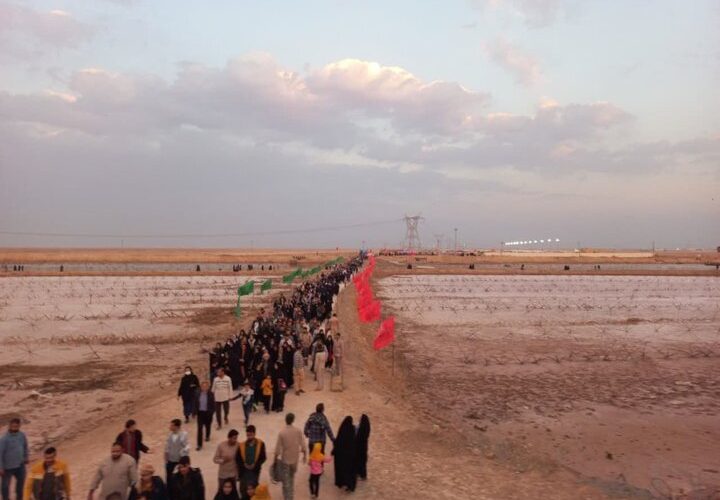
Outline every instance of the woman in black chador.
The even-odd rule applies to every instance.
[[[345,489],[347,491],[354,491],[356,484],[355,453],[356,439],[352,416],[346,416],[339,428],[334,444],[333,450],[335,471],[335,483],[337,487]]]
[[[356,446],[355,463],[357,475],[361,479],[366,481],[367,477],[368,444],[370,432],[370,422],[367,415],[363,414],[361,417],[356,438]]]

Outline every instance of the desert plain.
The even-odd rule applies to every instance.
[[[720,487],[720,287],[716,253],[587,252],[583,255],[553,254],[397,256],[380,257],[373,285],[386,313],[397,316],[395,347],[376,353],[370,347],[377,326],[358,322],[351,285],[342,291],[335,306],[348,344],[349,361],[344,390],[288,397],[287,407],[303,421],[321,398],[335,427],[345,414],[368,413],[373,421],[369,480],[355,492],[358,498],[606,498],[716,498]],[[175,396],[183,366],[190,363],[201,376],[207,376],[207,348],[248,326],[255,313],[292,288],[278,279],[287,270],[353,254],[351,250],[324,250],[0,250],[0,303],[0,426],[20,414],[35,456],[50,444],[70,460],[78,492],[86,488],[95,467],[127,417],[137,418],[152,448],[161,449],[168,421],[180,412]],[[273,279],[272,291],[244,298],[242,317],[233,316],[237,287],[248,279]],[[270,445],[281,423],[278,416],[258,417],[258,427]],[[215,468],[205,450],[196,461],[211,478]],[[327,478],[323,497],[341,498]],[[160,451],[147,457],[159,468],[163,463]],[[304,483],[298,478],[298,498],[306,498]],[[232,272],[228,264],[244,263],[242,272]],[[27,265],[22,273],[11,271],[18,262]]]

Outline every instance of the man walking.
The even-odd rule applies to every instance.
[[[125,425],[125,431],[121,432],[116,438],[116,442],[122,446],[124,452],[133,458],[139,464],[140,452],[146,453],[150,452],[149,448],[143,443],[143,436],[141,431],[137,427],[136,421],[130,418]]]
[[[169,484],[172,479],[174,470],[182,457],[189,455],[189,446],[187,432],[181,430],[182,421],[179,419],[173,419],[170,424],[170,432],[167,439],[165,450],[166,472],[166,482]]]
[[[283,496],[285,500],[292,500],[294,495],[294,478],[298,468],[299,456],[302,453],[303,463],[307,457],[307,452],[305,448],[303,434],[297,427],[293,426],[295,418],[294,413],[288,413],[285,418],[286,424],[285,428],[279,432],[274,453],[275,459],[279,466],[281,481],[283,485]]]
[[[44,451],[43,459],[35,463],[30,469],[28,477],[25,486],[24,497],[17,497],[26,500],[66,500],[70,498],[71,494],[71,488],[69,472],[68,468],[65,462],[57,459],[57,450],[53,447],[49,447]]]
[[[324,384],[325,367],[327,360],[327,353],[323,344],[320,340],[316,344],[316,352],[314,356],[314,365],[316,380],[317,380],[316,391],[323,390]]]
[[[302,345],[298,345],[293,355],[293,369],[295,390],[296,396],[303,392],[305,392],[303,388],[304,387],[305,365],[305,360],[302,353],[303,349]]]
[[[114,443],[111,448],[111,456],[105,459],[99,466],[91,483],[88,499],[92,499],[96,489],[102,484],[100,491],[100,500],[106,500],[110,498],[117,498],[120,500],[128,500],[129,488],[138,481],[137,465],[134,459],[123,452],[122,446],[118,443]]]
[[[246,429],[246,441],[239,444],[237,458],[238,470],[240,478],[241,492],[246,491],[248,484],[258,485],[262,466],[266,459],[266,454],[265,445],[263,441],[256,437],[256,429],[254,425],[249,425]]]
[[[227,440],[218,444],[213,460],[213,462],[219,465],[218,472],[218,488],[220,491],[226,479],[231,479],[234,485],[238,478],[238,467],[236,459],[238,452],[238,431],[232,428],[227,435]]]
[[[203,477],[201,471],[197,468],[192,468],[190,464],[190,456],[184,456],[179,459],[178,470],[173,476],[172,486],[168,484],[171,500],[205,500],[205,489]]]
[[[197,415],[197,445],[196,450],[201,450],[203,443],[203,433],[205,441],[209,441],[210,437],[213,413],[215,408],[215,401],[213,393],[209,390],[209,382],[203,381],[200,386],[200,390],[197,394],[195,400],[194,411]]]
[[[9,493],[11,479],[15,478],[15,490],[17,499],[22,499],[22,494],[26,476],[26,466],[29,460],[28,442],[24,433],[20,430],[21,426],[21,422],[19,418],[12,418],[9,424],[7,433],[0,438],[0,471],[2,500],[10,500]]]
[[[308,439],[308,449],[312,450],[314,443],[321,443],[322,447],[322,452],[325,453],[326,435],[332,442],[336,441],[334,435],[328,420],[324,414],[324,403],[319,403],[316,407],[316,412],[310,415],[304,427],[304,434]]]
[[[229,403],[233,395],[232,381],[230,377],[225,374],[224,368],[220,367],[217,371],[217,375],[213,381],[212,386],[212,390],[215,400],[215,408],[218,430],[222,428],[222,424],[223,420],[222,415],[224,409],[224,422],[228,425]]]

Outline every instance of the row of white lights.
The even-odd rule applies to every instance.
[[[560,239],[556,238],[555,239],[549,238],[548,239],[532,240],[518,241],[506,242],[502,243],[506,246],[513,246],[526,245],[542,243],[546,243],[560,242]]]

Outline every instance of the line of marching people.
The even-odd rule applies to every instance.
[[[201,379],[187,366],[178,390],[178,398],[182,399],[184,419],[171,420],[164,451],[164,480],[149,463],[141,462],[141,455],[151,452],[134,420],[129,420],[110,447],[110,454],[99,464],[87,494],[88,500],[205,500],[209,492],[217,500],[260,500],[270,498],[267,484],[260,482],[261,470],[268,457],[266,446],[249,423],[253,411],[284,411],[284,394],[291,389],[298,395],[305,393],[305,369],[314,375],[315,390],[323,390],[326,373],[331,377],[342,374],[344,349],[337,318],[332,313],[333,301],[340,289],[362,265],[365,255],[361,254],[345,263],[330,267],[317,278],[299,285],[290,297],[280,296],[273,304],[272,311],[261,311],[250,327],[215,347],[210,354],[210,382]],[[301,431],[294,427],[294,414],[286,413],[286,427],[279,433],[270,469],[272,479],[283,483],[283,498],[293,499],[294,477],[300,463],[308,464],[308,486],[314,499],[319,495],[320,477],[327,462],[334,460],[336,486],[353,492],[358,477],[365,480],[370,422],[364,414],[356,427],[349,416],[344,419],[335,436],[324,413],[324,406],[320,403]],[[54,447],[45,448],[41,459],[29,468],[29,449],[19,418],[12,418],[6,433],[0,437],[0,475],[2,483],[2,500],[10,500],[10,485],[15,482],[15,500],[69,500],[71,496],[70,471]],[[195,450],[199,452],[209,440],[214,417],[217,431],[229,425],[230,400],[242,399],[245,440],[239,440],[240,431],[229,429],[226,440],[218,445],[213,460],[218,466],[218,487],[208,486],[200,470],[191,464],[191,438],[184,425],[196,419]],[[326,449],[327,437],[334,444],[331,452]]]

